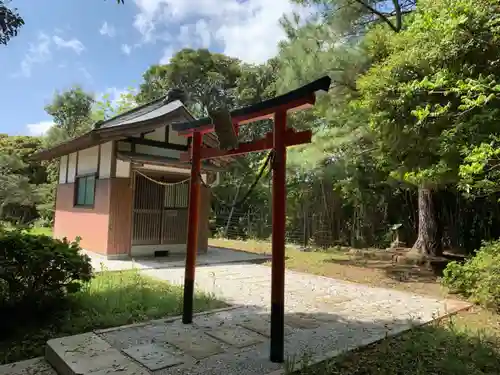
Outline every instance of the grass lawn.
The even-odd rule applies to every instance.
[[[311,366],[299,374],[302,375],[442,375],[489,375],[498,374],[500,370],[500,334],[498,315],[482,310],[476,310],[460,314],[453,318],[409,331],[396,337],[386,339],[364,348],[343,355],[328,363],[316,366]]]
[[[16,326],[15,330],[9,332],[8,336],[0,334],[0,363],[8,363],[37,356],[43,355],[46,341],[51,338],[82,333],[97,329],[129,324],[162,317],[180,315],[182,311],[182,287],[171,285],[165,282],[140,275],[138,271],[131,270],[122,272],[106,272],[100,273],[82,290],[73,296],[68,307],[63,313],[42,322],[12,322],[11,326]],[[226,304],[215,299],[211,296],[197,293],[195,297],[194,305],[195,311],[203,311],[227,306]]]
[[[491,375],[500,373],[500,315],[480,308],[475,308],[443,321],[412,330],[396,337],[388,338],[367,347],[346,354],[327,364],[309,367],[300,375],[422,375],[426,374],[439,375]],[[424,268],[412,265],[394,264],[391,259],[384,260],[353,256],[347,249],[336,249],[320,252],[302,252],[290,245],[286,250],[286,266],[290,269],[378,287],[391,288],[441,298],[458,298],[450,295],[439,284],[438,278]],[[209,245],[251,252],[270,254],[271,248],[268,242],[251,240],[247,241],[216,239],[209,239]]]
[[[34,227],[29,230],[30,235],[31,234],[36,235],[43,235],[52,236],[53,232],[52,228],[44,227]]]

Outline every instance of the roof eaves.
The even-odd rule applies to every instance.
[[[117,126],[105,127],[94,129],[76,138],[63,142],[48,149],[42,150],[32,155],[31,159],[36,161],[43,160],[48,160],[87,148],[95,146],[109,141],[118,140],[143,131],[153,130],[157,128],[165,125],[165,122],[170,123],[174,123],[180,116],[186,120],[194,118],[182,103],[172,111],[151,119],[134,123],[128,123]]]

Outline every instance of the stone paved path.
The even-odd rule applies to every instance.
[[[356,317],[365,316],[371,319],[384,318],[390,318],[392,313],[401,318],[401,314],[407,314],[406,318],[412,318],[412,314],[417,316],[425,311],[434,310],[443,307],[442,302],[435,299],[384,288],[373,288],[366,285],[346,282],[330,278],[287,270],[285,281],[285,305],[286,311],[311,313],[316,312],[339,313],[341,308],[343,315]],[[254,306],[265,309],[270,308],[271,268],[263,265],[247,264],[233,264],[202,267],[196,269],[195,283],[197,289],[213,294],[217,297],[233,304],[249,306]],[[177,284],[182,284],[184,277],[184,269],[157,269],[140,271],[147,275]]]
[[[269,347],[270,325],[269,319],[270,267],[251,264],[234,264],[203,267],[197,268],[196,279],[197,288],[239,306],[235,309],[196,316],[192,325],[183,325],[180,320],[158,320],[145,325],[127,327],[99,332],[99,336],[112,346],[143,365],[156,375],[221,375],[225,374],[244,375],[282,373],[283,366],[269,361]],[[320,361],[400,332],[468,306],[464,302],[439,300],[392,290],[375,288],[307,274],[286,271],[286,284],[285,349],[287,358],[299,360],[308,355],[311,361]],[[147,275],[179,284],[183,281],[184,269],[156,269],[140,271]]]
[[[191,325],[184,325],[179,318],[165,319],[49,340],[45,359],[63,375],[230,375],[283,374],[284,365],[269,361],[270,324],[269,320],[270,282],[271,267],[252,264],[220,264],[197,268],[196,279],[197,288],[236,305],[232,308],[196,315]],[[461,301],[440,300],[393,290],[377,288],[287,270],[286,274],[285,337],[285,356],[299,367],[305,365],[299,361],[307,355],[309,364],[336,356],[343,352],[357,348],[465,308],[470,305]],[[140,269],[144,274],[178,284],[183,282],[184,268],[164,268],[160,269]],[[52,375],[51,369],[46,367],[46,362],[21,363],[19,367],[0,366],[0,374],[31,375],[33,367],[40,367],[42,375]]]

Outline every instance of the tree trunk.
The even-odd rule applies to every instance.
[[[442,256],[442,243],[440,233],[441,233],[435,203],[433,199],[433,192],[431,188],[420,186],[418,193],[418,209],[419,213],[418,218],[418,237],[413,247],[412,251],[427,256]]]

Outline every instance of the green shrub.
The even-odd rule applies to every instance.
[[[0,310],[12,312],[29,309],[36,311],[55,303],[69,293],[73,293],[79,290],[83,282],[88,282],[92,277],[92,269],[89,256],[79,254],[80,248],[78,242],[69,242],[65,239],[60,240],[44,235],[34,235],[17,230],[0,232]]]
[[[454,262],[449,263],[444,271],[443,284],[449,288],[451,292],[460,294],[470,299],[474,302],[496,310],[500,310],[500,240],[485,243],[476,253],[475,256],[467,260],[465,263],[461,264]]]

